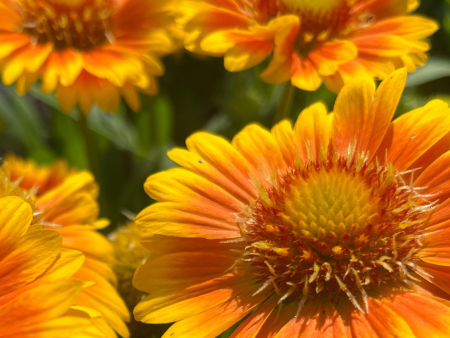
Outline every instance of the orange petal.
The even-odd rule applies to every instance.
[[[448,228],[450,225],[450,199],[448,199],[442,203],[435,209],[431,212],[426,222],[425,226],[426,230],[431,232]]]
[[[2,258],[0,262],[0,296],[25,286],[33,281],[43,273],[48,268],[53,264],[59,253],[61,246],[61,238],[59,234],[52,230],[35,230],[27,234],[15,243],[17,247],[9,252],[7,256]]]
[[[153,292],[139,303],[134,310],[135,318],[140,321],[147,323],[173,323],[198,314],[204,311],[208,310],[233,298],[236,293],[244,292],[252,283],[250,280],[237,277],[230,273],[215,279],[208,280],[203,283],[193,285],[180,289],[164,289]]]
[[[413,337],[424,337],[435,338],[447,336],[450,331],[450,302],[442,299],[423,295],[418,293],[408,293],[397,293],[395,296],[383,299],[381,303],[403,319],[409,327],[412,332],[409,336]],[[400,335],[402,337],[409,337],[406,332]]]
[[[310,91],[314,91],[318,89],[321,85],[322,81],[313,63],[308,58],[302,59],[298,54],[294,53],[292,57],[291,74],[292,74],[291,79],[292,85],[304,90]]]
[[[318,47],[309,53],[308,57],[315,65],[319,74],[323,76],[328,76],[332,75],[336,73],[338,69],[338,65],[345,63],[352,60],[357,57],[358,51],[354,44],[349,41],[334,41],[332,42],[328,42]]]
[[[372,36],[373,35],[395,35],[410,40],[420,40],[428,37],[438,30],[439,26],[435,21],[416,15],[410,15],[408,16],[403,16],[395,17],[380,21],[361,29],[358,33],[358,35]]]
[[[375,91],[375,85],[372,79],[367,77],[359,77],[349,82],[342,90],[338,96],[335,105],[330,135],[333,146],[341,156],[353,156],[353,151],[367,153],[368,140],[365,139],[371,130],[370,128],[375,124],[375,114],[378,111],[371,111],[371,107]]]
[[[450,295],[450,267],[432,264],[420,261],[416,264],[426,273],[424,274],[420,272],[417,273],[430,282],[434,285],[438,287],[449,295]]]
[[[195,153],[183,149],[175,148],[167,153],[168,157],[178,164],[196,173],[214,183],[225,190],[232,195],[232,196],[245,203],[249,203],[251,197],[247,193],[247,192],[240,187],[228,177],[220,172],[215,166]]]
[[[450,228],[446,228],[431,234],[422,239],[423,247],[419,253],[417,254],[419,258],[426,262],[433,264],[445,266],[450,266]]]
[[[444,201],[450,197],[450,152],[446,152],[423,171],[414,183],[415,187],[422,187],[425,189],[421,190],[421,194],[432,195],[426,199],[432,201],[438,200],[440,201]]]
[[[34,325],[38,326],[41,325],[45,327],[46,323],[50,320],[58,317],[67,312],[81,291],[83,285],[81,281],[72,279],[41,285],[35,287],[31,286],[17,291],[9,297],[4,297],[0,299],[0,327],[13,336],[22,337],[21,332],[27,330],[28,326]],[[28,325],[22,325],[24,321]]]
[[[261,328],[272,312],[278,304],[278,297],[272,296],[261,305],[241,324],[237,328],[229,338],[255,338],[258,334]]]
[[[296,142],[291,122],[287,120],[283,120],[283,121],[277,124],[271,129],[271,133],[275,139],[279,147],[283,157],[285,164],[289,167],[293,167],[297,158],[296,157],[298,153],[296,146]]]
[[[250,196],[257,199],[258,194],[256,189],[250,182],[255,173],[253,169],[245,158],[227,141],[220,137],[203,132],[199,132],[192,135],[186,140],[186,144],[189,151],[198,155],[199,155],[199,161],[205,161],[209,163],[213,166],[226,177],[227,177]]]
[[[139,290],[151,293],[162,289],[187,287],[190,285],[199,284],[222,276],[233,264],[237,258],[233,255],[222,251],[212,251],[208,252],[202,251],[196,252],[179,252],[162,255],[147,260],[144,264],[140,266],[136,272],[133,282],[134,287]]]
[[[81,251],[88,257],[96,259],[100,261],[107,262],[112,264],[114,261],[114,253],[111,244],[103,235],[92,229],[86,226],[80,225],[73,225],[55,229],[62,235],[63,243],[63,247],[74,250]]]
[[[18,244],[21,239],[27,232],[31,223],[32,217],[32,210],[29,204],[19,197],[5,197],[0,199],[0,254],[0,258],[2,258],[9,254]]]
[[[395,67],[391,61],[383,61],[387,59],[378,59],[371,56],[365,58],[363,55],[359,55],[357,59],[353,61],[364,69],[364,74],[368,73],[371,77],[376,78],[383,79],[390,74],[395,71]]]
[[[377,156],[380,161],[384,161],[386,152],[388,150],[388,160],[396,166],[401,171],[408,169],[413,163],[450,131],[450,115],[447,109],[447,104],[438,100],[433,100],[423,107],[406,114],[395,120],[390,126],[378,150]]]
[[[231,72],[235,72],[244,70],[255,66],[259,64],[265,60],[272,52],[273,48],[273,44],[271,42],[261,41],[256,41],[254,42],[240,43],[231,48],[224,56],[224,64],[226,69]]]
[[[237,225],[233,220],[234,216],[232,212],[202,197],[194,197],[190,196],[186,201],[190,199],[191,203],[183,202],[162,202],[156,203],[148,207],[138,214],[136,221],[136,225],[143,231],[152,234],[157,234],[169,236],[212,238],[234,238],[239,237],[239,229]]]
[[[232,144],[248,161],[252,165],[256,172],[260,172],[267,178],[273,177],[279,170],[283,171],[285,167],[281,152],[273,136],[266,130],[257,125],[253,124],[246,127],[233,138]]]
[[[344,322],[348,326],[347,331],[347,335],[351,337],[384,338],[396,337],[409,338],[417,338],[413,334],[409,326],[401,316],[390,309],[385,304],[378,300],[369,298],[368,304],[369,310],[368,314],[363,314],[354,308],[348,301],[339,303],[338,310],[341,315]]]
[[[294,131],[296,142],[300,157],[306,162],[311,161],[318,161],[321,155],[325,157],[328,150],[330,127],[327,115],[327,110],[323,103],[317,103],[302,111],[297,120],[294,127]]]
[[[2,59],[7,56],[9,55],[16,50],[26,45],[31,43],[31,39],[29,36],[22,34],[1,34],[0,37],[0,58]]]
[[[408,41],[397,36],[391,35],[376,35],[372,36],[364,36],[351,39],[351,42],[357,47],[358,51],[358,55],[363,56],[374,56],[378,57],[387,58],[398,57],[406,54],[412,49],[412,45]]]
[[[331,303],[320,300],[316,302],[311,301],[302,309],[298,317],[294,317],[277,333],[276,338],[301,337],[307,338],[324,337],[340,337],[345,338],[347,337],[342,320]]]
[[[73,277],[88,282],[94,282],[95,285],[82,291],[74,304],[77,305],[87,307],[99,312],[109,325],[123,337],[129,337],[128,329],[124,321],[129,321],[129,315],[127,307],[113,286],[109,282],[96,272],[88,269],[82,268]]]
[[[362,134],[358,146],[359,150],[366,149],[370,161],[375,154],[385,135],[396,109],[405,85],[407,75],[405,69],[401,69],[394,72],[385,79],[380,85],[375,93],[375,97],[370,110],[370,117],[368,117],[364,130],[367,131]]]
[[[82,172],[66,179],[62,184],[39,197],[36,202],[37,208],[42,211],[41,218],[45,221],[51,223],[56,223],[62,225],[82,224],[96,221],[99,211],[96,199],[98,192],[98,188],[94,181],[92,174],[86,172]]]
[[[267,293],[263,293],[253,296],[259,285],[254,285],[247,288],[245,292],[236,295],[236,297],[211,309],[194,316],[185,319],[176,323],[164,334],[163,338],[186,338],[195,336],[197,338],[215,337],[242,319],[260,304],[261,304],[268,295]]]
[[[274,338],[282,328],[294,318],[298,309],[298,302],[293,302],[277,310],[272,312],[270,316],[266,320],[264,324],[260,329],[256,337],[257,338]]]
[[[450,133],[448,133],[437,142],[430,148],[420,157],[411,165],[409,167],[410,170],[414,170],[413,175],[416,180],[424,170],[437,159],[446,152],[450,150]]]

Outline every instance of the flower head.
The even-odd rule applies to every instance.
[[[88,283],[73,277],[83,265],[85,257],[81,252],[64,248],[61,234],[38,223],[32,193],[33,189],[26,193],[20,190],[19,181],[11,181],[8,169],[5,165],[0,168],[1,191],[0,198],[0,242],[2,243],[0,251],[0,278],[2,285],[0,289],[0,305],[2,336],[11,338],[54,337],[82,336],[87,338],[104,336],[105,329],[101,326],[103,319],[96,309],[79,305],[79,300],[84,290],[92,286],[92,281]]]
[[[150,254],[140,243],[141,233],[134,222],[130,222],[126,225],[120,227],[108,236],[113,245],[115,256],[115,264],[114,268],[118,281],[118,290],[130,308],[132,308],[143,298],[144,293],[135,289],[132,284],[133,277],[136,270],[141,264],[143,264]]]
[[[431,334],[446,335],[449,330],[450,309],[448,280],[450,276],[448,246],[450,239],[448,198],[450,194],[449,157],[450,116],[446,103],[434,101],[391,122],[406,80],[406,71],[402,68],[388,76],[377,89],[371,77],[357,77],[344,86],[337,99],[333,113],[328,114],[324,105],[318,102],[301,113],[294,127],[286,120],[276,125],[270,132],[256,125],[249,125],[230,142],[206,133],[193,134],[187,141],[188,150],[173,149],[168,156],[183,167],[149,176],[145,186],[146,193],[159,202],[141,212],[135,221],[144,233],[141,243],[156,254],[137,270],[134,281],[137,288],[150,294],[135,308],[135,318],[147,323],[175,323],[163,337],[214,337],[246,317],[231,337],[377,337],[381,336],[426,337]]]
[[[75,250],[84,254],[84,263],[73,274],[74,278],[88,283],[90,287],[82,290],[75,302],[76,306],[85,307],[93,310],[95,319],[94,323],[96,328],[105,335],[114,337],[114,331],[124,337],[129,337],[128,330],[124,322],[129,320],[128,309],[116,290],[117,279],[113,271],[114,259],[113,248],[107,239],[96,231],[109,225],[109,221],[105,219],[98,219],[99,209],[97,201],[98,188],[92,175],[87,172],[76,173],[68,168],[67,164],[61,162],[52,168],[62,167],[66,168],[66,175],[62,175],[60,170],[50,170],[46,167],[39,167],[33,162],[9,156],[16,161],[9,169],[12,177],[22,177],[17,182],[20,187],[23,182],[23,189],[38,192],[33,198],[35,209],[33,222],[43,225],[44,229],[49,229],[58,234],[62,240],[62,248],[69,250]],[[31,180],[25,180],[23,176],[24,171],[30,179],[47,177],[43,180],[36,180],[35,185],[30,189]],[[41,190],[39,184],[59,181],[51,187],[44,185],[47,189]],[[39,173],[57,172],[56,177],[51,178]],[[9,168],[9,162],[5,162],[5,166]]]
[[[85,114],[89,113],[92,105],[96,104],[105,111],[116,111],[122,95],[133,110],[139,110],[140,103],[137,91],[154,94],[158,91],[155,76],[160,76],[164,72],[160,57],[175,50],[176,46],[173,39],[173,21],[170,15],[171,1],[163,0],[74,0],[67,1],[56,0],[0,0],[0,15],[3,21],[0,26],[1,70],[4,84],[10,85],[15,82],[17,91],[21,94],[25,93],[39,78],[42,83],[42,89],[46,94],[55,91],[63,111],[69,112],[78,104]]]
[[[279,84],[290,80],[295,87],[311,91],[316,90],[323,81],[330,90],[337,92],[353,77],[364,74],[376,78],[384,78],[398,67],[407,67],[408,71],[414,71],[416,66],[424,64],[429,45],[421,40],[429,36],[438,29],[437,23],[422,17],[408,14],[418,6],[418,1],[352,0],[226,0],[222,1],[206,0],[184,0],[183,11],[184,15],[180,22],[187,32],[185,43],[186,48],[194,52],[224,57],[225,66],[228,71],[240,71],[254,66],[271,57],[270,63],[261,75],[262,79],[269,83]]]

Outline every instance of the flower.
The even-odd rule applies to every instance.
[[[104,336],[97,326],[97,322],[102,318],[92,309],[74,304],[84,289],[89,288],[90,285],[72,277],[77,270],[83,265],[84,256],[81,252],[63,248],[61,236],[58,232],[50,229],[44,229],[42,225],[35,223],[34,213],[35,209],[30,193],[24,194],[19,188],[17,183],[10,180],[9,171],[4,165],[0,169],[0,240],[1,244],[0,255],[0,325],[2,329],[2,337],[14,338],[57,337],[81,337],[92,338]]]
[[[126,226],[121,226],[115,231],[108,236],[113,246],[115,254],[115,265],[114,269],[118,280],[118,288],[119,292],[130,308],[134,308],[139,301],[143,298],[144,294],[133,287],[132,282],[135,271],[142,264],[143,264],[150,254],[140,243],[141,233],[134,222],[128,222]]]
[[[371,77],[357,77],[344,86],[338,97],[332,114],[328,114],[324,105],[319,102],[304,110],[293,127],[288,120],[281,121],[270,132],[257,125],[250,125],[236,135],[231,144],[223,138],[202,132],[193,135],[186,141],[188,149],[173,149],[168,156],[183,167],[151,175],[145,184],[146,193],[157,202],[137,215],[136,224],[144,233],[141,243],[155,254],[137,270],[134,281],[135,287],[150,294],[134,310],[135,319],[148,323],[175,323],[163,337],[214,337],[246,317],[231,337],[413,337],[446,336],[450,331],[449,270],[450,218],[450,115],[446,103],[436,100],[391,122],[406,80],[406,70],[401,68],[388,76],[377,89]]]
[[[8,169],[10,172],[12,182],[20,180],[20,187],[28,191],[35,188],[37,194],[42,194],[51,189],[61,184],[69,176],[76,173],[75,169],[69,167],[65,161],[59,160],[49,166],[38,165],[33,161],[29,160],[25,160],[13,154],[9,154],[5,156],[4,161],[8,163]]]
[[[0,240],[2,244],[0,255],[0,278],[1,282],[0,291],[0,325],[2,329],[2,336],[10,338],[52,337],[73,336],[84,333],[86,337],[94,337],[87,334],[93,329],[88,312],[81,308],[77,309],[72,305],[83,289],[83,282],[70,278],[73,273],[83,263],[83,255],[77,251],[61,250],[61,236],[53,230],[33,229],[30,224],[33,218],[32,209],[28,203],[18,196],[0,197]]]
[[[137,91],[153,95],[158,91],[156,76],[162,75],[164,71],[160,57],[174,51],[176,47],[173,31],[174,23],[170,13],[172,4],[170,0],[73,0],[69,1],[55,0],[0,0],[0,16],[2,20],[0,27],[0,55],[3,84],[10,85],[15,82],[18,94],[24,94],[37,80],[41,80],[43,93],[51,93],[55,91],[62,110],[68,113],[78,104],[85,115],[89,113],[93,104],[97,104],[102,110],[113,112],[117,110],[121,95],[133,110],[137,111],[141,108]]]
[[[391,0],[315,0],[184,0],[180,24],[186,32],[185,47],[192,52],[224,57],[225,68],[232,72],[240,71],[257,65],[271,57],[270,63],[262,73],[261,78],[268,83],[279,84],[290,80],[293,85],[301,89],[311,91],[318,89],[322,82],[332,91],[337,92],[353,77],[366,74],[375,78],[384,78],[398,68],[405,67],[411,72],[419,65],[423,65],[427,58],[425,52],[429,49],[429,45],[421,40],[436,32],[438,26],[435,22],[417,15],[407,15],[418,7],[418,1]]]
[[[16,177],[23,174],[26,169],[35,169],[25,174],[31,178],[42,177],[38,174],[46,171],[59,173],[55,179],[37,180],[36,184],[50,181],[54,182],[58,179],[60,183],[40,193],[39,187],[30,189],[39,192],[34,196],[35,212],[35,222],[44,225],[44,227],[60,234],[63,248],[82,252],[85,256],[83,265],[74,273],[73,277],[93,285],[82,291],[76,300],[75,305],[92,309],[95,314],[95,327],[107,337],[116,337],[114,330],[123,337],[130,336],[125,322],[129,320],[128,309],[116,290],[117,279],[113,271],[114,262],[114,251],[108,240],[96,230],[109,226],[109,221],[105,219],[98,219],[99,207],[97,202],[98,188],[92,175],[87,172],[72,173],[70,169],[66,169],[66,178],[61,180],[62,176],[59,170],[48,170],[48,167],[39,167],[34,162],[19,159],[15,157],[6,157],[15,159],[14,165],[10,167],[8,162],[4,162],[11,172],[11,177]],[[21,179],[18,184],[26,183],[24,189],[29,189],[30,180]],[[59,164],[52,167],[68,168],[67,163]]]

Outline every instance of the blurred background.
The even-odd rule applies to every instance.
[[[182,51],[177,54],[165,58],[166,73],[160,80],[160,94],[155,97],[142,96],[142,110],[135,114],[123,104],[118,114],[104,114],[95,108],[87,118],[88,126],[79,122],[79,113],[77,109],[68,115],[61,113],[56,98],[41,93],[37,85],[25,96],[20,98],[12,87],[0,86],[0,157],[12,152],[42,164],[50,164],[56,159],[64,159],[74,168],[92,170],[100,186],[100,198],[101,216],[111,219],[111,226],[103,230],[106,235],[127,221],[126,215],[134,215],[153,202],[144,192],[143,183],[150,174],[176,166],[165,154],[172,147],[184,147],[184,140],[195,131],[203,130],[222,135],[230,139],[248,123],[258,123],[270,129],[273,124],[283,91],[283,85],[270,85],[260,81],[258,75],[266,64],[244,72],[228,73],[224,68],[222,58],[201,58]],[[423,105],[431,99],[438,98],[450,102],[450,0],[423,0],[417,12],[433,18],[440,23],[440,29],[431,39],[432,48],[429,54],[430,58],[426,65],[408,77],[407,86],[397,111],[396,116]],[[302,109],[317,101],[322,101],[332,110],[336,96],[323,86],[316,92],[306,92],[296,89],[290,119],[294,121]],[[168,326],[138,324],[134,322],[131,328],[134,333],[133,337],[160,337]],[[85,150],[83,131],[90,138],[89,155]],[[232,329],[220,336],[228,337]]]

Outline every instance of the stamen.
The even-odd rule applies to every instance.
[[[352,303],[358,310],[364,314],[365,314],[364,310],[362,309],[356,299],[347,287],[340,279],[338,276],[334,275],[335,278],[338,283],[341,290],[345,292],[347,296]]]

